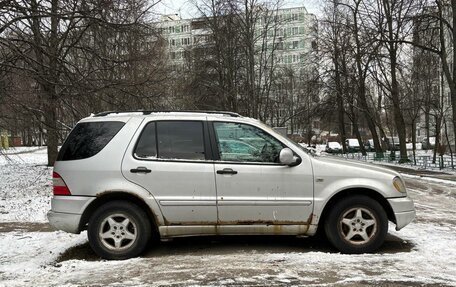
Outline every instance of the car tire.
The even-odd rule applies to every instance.
[[[375,200],[367,196],[359,195],[344,198],[335,204],[330,211],[324,223],[325,234],[332,245],[341,252],[351,254],[369,253],[378,249],[383,243],[388,231],[388,219],[385,211],[381,205]]]
[[[138,256],[143,252],[150,241],[152,237],[152,231],[151,224],[147,215],[140,207],[127,201],[111,201],[97,208],[89,220],[88,229],[88,236],[89,244],[96,254],[105,259],[109,259],[122,260]]]

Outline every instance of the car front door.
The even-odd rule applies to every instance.
[[[311,163],[308,157],[303,158],[299,165],[292,167],[279,164],[279,156],[280,150],[287,146],[259,127],[243,123],[229,122],[216,122],[211,123],[212,140],[216,159],[215,164],[217,195],[218,221],[220,225],[245,224],[304,224],[308,222],[313,210],[313,183]]]
[[[217,224],[216,194],[214,172],[214,167],[209,154],[209,140],[207,136],[207,123],[203,121],[159,120],[144,123],[132,142],[131,146],[125,155],[122,167],[122,172],[127,179],[147,189],[155,198],[159,204],[167,225],[194,225]]]

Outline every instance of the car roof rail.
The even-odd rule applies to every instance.
[[[106,116],[112,114],[135,113],[143,113],[143,115],[148,115],[154,113],[199,113],[214,114],[218,114],[227,115],[233,117],[240,117],[241,115],[237,113],[233,112],[225,111],[201,110],[180,110],[176,111],[170,110],[130,110],[126,111],[107,111],[98,113],[92,116],[97,117],[101,117]]]

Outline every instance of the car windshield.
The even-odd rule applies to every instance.
[[[359,146],[359,141],[356,139],[348,139],[348,142],[349,146]]]
[[[328,142],[328,147],[333,148],[340,148],[340,144],[337,142]]]

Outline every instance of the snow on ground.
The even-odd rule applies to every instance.
[[[123,261],[103,261],[95,256],[86,242],[86,233],[75,235],[57,231],[39,232],[31,225],[27,229],[27,222],[45,222],[45,212],[49,209],[50,187],[50,169],[45,167],[46,155],[43,150],[34,150],[21,154],[21,160],[0,160],[0,228],[0,256],[0,286],[159,286],[166,285],[221,286],[309,285],[320,286],[341,285],[345,286],[376,285],[402,286],[421,285],[456,286],[456,187],[449,177],[444,180],[434,178],[432,174],[423,179],[412,175],[405,176],[410,196],[415,199],[417,214],[416,221],[397,233],[391,224],[388,238],[384,246],[376,254],[352,255],[342,255],[331,248],[326,241],[319,239],[304,239],[292,237],[222,237],[184,238],[162,243],[157,247],[153,247],[140,258]]]
[[[46,148],[34,148],[24,147],[22,148],[13,148],[5,151],[1,150],[0,157],[0,222],[13,221],[43,222],[47,221],[45,215],[50,206],[50,196],[52,191],[51,184],[52,169],[46,166],[47,160]]]

